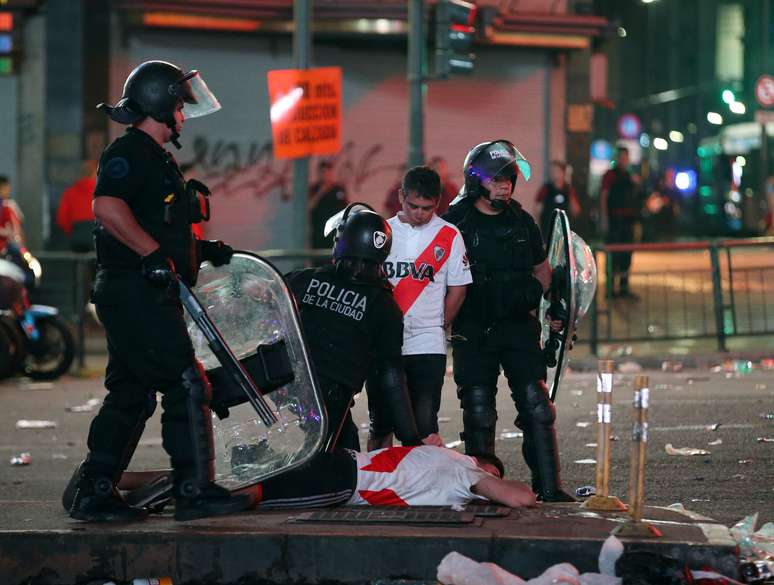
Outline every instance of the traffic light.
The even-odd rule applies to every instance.
[[[14,73],[13,60],[14,43],[13,32],[13,14],[9,12],[0,12],[0,75],[6,75]]]
[[[471,52],[476,30],[475,25],[477,9],[475,4],[461,0],[439,0],[435,7],[434,18],[435,28],[434,32],[435,48],[435,71],[436,77],[446,78],[452,73],[470,73],[473,69],[475,57]]]

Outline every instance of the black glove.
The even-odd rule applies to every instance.
[[[148,255],[142,258],[141,265],[141,272],[144,277],[155,286],[162,288],[173,286],[177,284],[177,279],[175,266],[173,261],[162,253],[160,248],[158,248]]]
[[[197,240],[199,263],[207,261],[211,262],[213,266],[220,266],[229,263],[234,252],[232,247],[219,240]]]
[[[541,299],[543,296],[543,287],[539,280],[531,276],[523,287],[518,287],[512,291],[511,300],[511,306],[513,311],[517,314],[525,314],[539,307]]]

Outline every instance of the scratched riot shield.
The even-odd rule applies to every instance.
[[[326,432],[326,414],[304,341],[295,302],[282,276],[269,262],[251,253],[236,252],[228,265],[213,267],[209,262],[202,265],[193,297],[185,300],[187,325],[197,357],[202,363],[213,386],[213,416],[216,481],[225,487],[234,489],[254,484],[283,471],[302,465],[321,449]],[[239,361],[236,368],[224,357],[223,344],[227,352]],[[212,327],[224,343],[213,342],[213,331],[207,328]],[[205,314],[195,318],[197,301]],[[245,384],[244,373],[249,377]]]
[[[566,367],[580,321],[586,313],[593,299],[596,289],[597,278],[595,261],[592,251],[582,238],[572,232],[565,211],[556,210],[552,218],[551,230],[548,235],[547,250],[548,261],[551,268],[551,282],[548,294],[543,298],[539,311],[542,322],[542,344],[548,372],[547,382],[550,392],[551,400],[554,400]],[[551,322],[560,324],[559,328],[551,327]]]

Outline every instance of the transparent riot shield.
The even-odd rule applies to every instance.
[[[542,332],[541,339],[548,372],[547,382],[552,400],[554,400],[563,374],[569,360],[568,352],[571,350],[580,321],[586,313],[593,299],[596,289],[596,266],[592,252],[583,239],[570,230],[570,226],[565,211],[555,210],[552,220],[551,229],[548,235],[547,256],[552,273],[549,294],[541,302],[539,313],[542,323]],[[552,331],[550,321],[561,322],[561,329]]]
[[[304,342],[295,303],[282,275],[267,261],[251,253],[236,252],[228,264],[217,268],[205,262],[200,272],[197,285],[192,292],[240,365],[254,382],[261,395],[248,397],[211,350],[207,337],[188,312],[186,316],[188,329],[197,357],[202,363],[213,386],[213,419],[217,482],[230,489],[252,485],[280,472],[301,465],[321,449],[326,431],[326,415]],[[261,412],[258,406],[268,406],[269,413]]]

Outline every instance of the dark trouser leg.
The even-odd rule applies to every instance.
[[[457,342],[453,348],[454,377],[458,387],[457,393],[463,410],[463,432],[459,435],[465,444],[465,453],[492,462],[503,472],[503,465],[495,453],[495,437],[497,416],[496,407],[497,378],[499,374],[499,366],[495,352],[485,351],[467,342]]]
[[[243,510],[252,505],[252,497],[248,495],[233,496],[225,489],[214,483],[214,452],[212,432],[212,416],[209,406],[211,398],[211,387],[200,363],[195,362],[183,371],[180,383],[164,389],[162,424],[162,437],[164,447],[170,455],[174,472],[175,520],[186,520],[223,515]]]
[[[572,501],[572,498],[562,491],[560,475],[559,455],[554,424],[556,412],[553,404],[550,400],[545,382],[545,368],[540,354],[515,350],[503,351],[502,361],[513,399],[519,414],[516,421],[517,426],[523,430],[524,438],[522,449],[525,459],[532,473],[532,487],[542,501]]]
[[[607,243],[623,243],[628,244],[633,242],[634,236],[634,222],[628,218],[616,217],[611,217],[608,236]],[[611,259],[613,278],[619,278],[619,291],[622,293],[628,293],[628,275],[631,264],[632,252],[614,252]]]
[[[420,437],[424,438],[431,434],[438,432],[438,412],[440,408],[442,386],[444,381],[446,366],[446,354],[441,354],[404,355],[403,362],[407,381],[407,385]]]
[[[320,380],[329,422],[325,450],[329,452],[338,447],[359,450],[359,440],[356,427],[351,416],[351,407],[354,391],[336,382],[324,378]]]
[[[260,507],[269,509],[323,507],[347,503],[356,488],[357,476],[357,464],[351,453],[342,449],[336,449],[332,452],[321,452],[314,456],[309,462],[298,468],[278,475],[262,482],[261,489]]]

